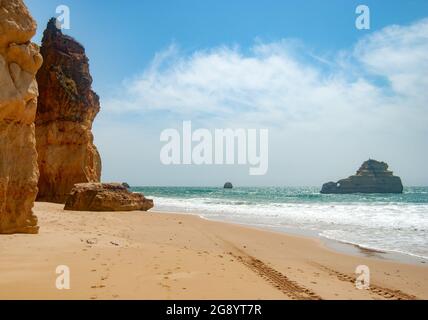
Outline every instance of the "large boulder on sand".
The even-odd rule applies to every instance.
[[[326,194],[338,194],[361,193],[403,193],[403,186],[400,177],[394,176],[392,171],[388,171],[388,164],[370,159],[362,164],[362,165],[355,175],[351,176],[348,178],[340,180],[337,182],[330,182],[323,185],[321,193]]]
[[[37,184],[39,173],[37,165],[37,159],[34,122],[36,112],[38,91],[35,75],[43,62],[38,46],[32,43],[31,39],[36,32],[36,24],[24,4],[22,0],[0,0],[0,234],[27,233],[33,234],[38,232],[37,219],[32,210],[37,191]]]
[[[153,200],[147,199],[140,193],[133,193],[129,191],[120,183],[83,183],[75,185],[67,199],[64,210],[81,211],[96,211],[100,212],[117,211],[147,211],[154,207]]]

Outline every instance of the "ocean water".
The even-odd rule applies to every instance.
[[[318,188],[310,187],[253,187],[232,189],[192,187],[135,187],[132,191],[141,192],[155,200],[155,209],[169,211],[197,214],[205,218],[284,230],[291,228],[316,232],[319,236],[377,250],[402,253],[428,259],[428,187],[407,187],[403,194],[363,194],[341,195],[321,195]]]

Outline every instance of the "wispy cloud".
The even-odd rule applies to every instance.
[[[328,60],[320,55],[305,52],[305,46],[286,40],[273,43],[257,43],[247,54],[238,48],[225,46],[195,52],[185,57],[175,44],[156,55],[151,64],[143,73],[130,80],[125,81],[119,95],[105,101],[105,108],[111,112],[144,112],[156,110],[166,110],[182,117],[195,118],[214,115],[226,121],[232,120],[265,122],[269,124],[294,122],[322,122],[331,119],[346,121],[350,115],[367,117],[368,113],[373,116],[382,108],[402,107],[404,112],[407,108],[426,108],[428,81],[428,18],[407,26],[391,26],[363,38],[352,48]],[[313,59],[301,59],[302,55]],[[377,82],[373,77],[383,80]]]
[[[108,116],[111,122],[100,122],[99,132],[96,136],[103,150],[123,150],[120,154],[135,153],[136,147],[143,144],[132,172],[140,170],[139,164],[144,163],[148,168],[145,173],[158,183],[159,175],[165,168],[159,168],[156,144],[158,133],[169,126],[180,126],[181,120],[192,120],[196,126],[213,127],[252,127],[261,126],[270,128],[270,176],[265,177],[267,184],[319,184],[329,179],[342,178],[370,156],[387,161],[404,179],[406,184],[426,184],[428,173],[421,170],[428,159],[427,143],[428,129],[428,18],[406,26],[391,26],[363,37],[352,47],[330,55],[309,50],[297,40],[284,40],[272,43],[257,41],[250,50],[237,47],[223,46],[184,54],[176,44],[157,54],[144,72],[126,80],[118,93],[103,101],[103,115]],[[122,139],[113,149],[109,132],[122,132],[129,143],[124,144]],[[209,167],[204,170],[204,177],[211,175],[211,181],[224,174],[223,170]],[[185,182],[192,174],[177,168],[171,175]],[[114,120],[119,114],[121,119],[132,117],[136,121],[120,122]],[[132,127],[132,134],[116,129],[123,126]],[[171,181],[165,176],[165,184]]]
[[[428,88],[428,19],[423,20],[406,27],[396,26],[390,26],[360,41],[355,48],[354,53],[357,59],[362,63],[362,67],[368,72],[384,77],[388,80],[394,94],[405,96],[418,99],[418,105],[422,102],[426,105],[428,94],[426,88]]]

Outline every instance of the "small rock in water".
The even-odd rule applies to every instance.
[[[232,183],[230,182],[226,182],[224,186],[224,189],[232,189],[233,187]]]

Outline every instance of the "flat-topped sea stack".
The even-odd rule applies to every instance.
[[[403,186],[400,177],[393,175],[393,172],[388,170],[388,164],[370,159],[362,164],[362,165],[355,175],[351,176],[348,178],[340,180],[337,182],[330,182],[323,185],[321,193],[326,194],[339,194],[362,193],[403,193]]]
[[[38,91],[35,76],[42,63],[42,59],[37,45],[30,42],[36,31],[36,24],[27,9],[22,0],[0,0],[0,234],[25,233],[33,234],[38,232],[37,220],[32,210],[37,191],[38,172],[34,121],[36,112]]]
[[[80,184],[76,184],[68,197],[65,206],[64,210],[81,211],[111,212],[122,211],[147,211],[154,207],[153,200],[145,198],[143,194],[139,193],[132,193],[120,183],[84,183]]]
[[[55,19],[51,19],[44,33],[41,50],[44,61],[43,65],[37,74],[40,95],[36,117],[36,137],[40,177],[38,185],[39,191],[37,201],[64,203],[71,190],[76,183],[99,182],[101,173],[101,159],[96,147],[93,143],[92,126],[93,121],[100,109],[99,96],[91,89],[92,78],[89,72],[89,64],[84,47],[72,38],[62,34],[61,30],[57,29]]]

